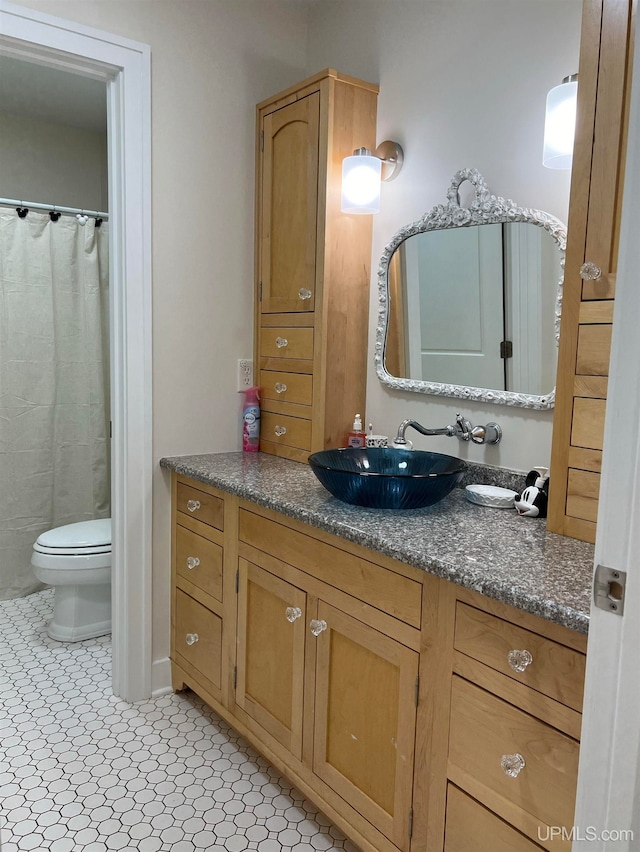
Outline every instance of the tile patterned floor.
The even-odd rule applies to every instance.
[[[201,850],[280,852],[356,851],[355,847],[322,815],[192,693],[169,695],[132,705],[112,696],[110,685],[110,637],[70,644],[55,642],[46,635],[45,624],[51,613],[51,589],[28,597],[0,603],[0,836],[2,852],[45,850],[52,852],[106,852],[110,850],[139,850],[143,852],[197,852]]]

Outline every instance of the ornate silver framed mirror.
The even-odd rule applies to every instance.
[[[555,399],[555,381],[567,229],[557,218],[540,210],[520,207],[512,201],[491,194],[483,177],[476,169],[464,169],[455,173],[447,193],[447,203],[435,207],[418,220],[400,229],[385,247],[378,268],[378,318],[375,353],[376,372],[381,382],[394,389],[537,409],[552,409]],[[476,193],[467,208],[461,204],[459,188],[468,181]]]

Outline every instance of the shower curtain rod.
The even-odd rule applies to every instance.
[[[41,210],[55,211],[60,213],[79,214],[94,217],[99,217],[108,221],[109,215],[108,213],[77,208],[73,208],[49,204],[45,204],[33,202],[12,199],[0,198],[0,205]]]

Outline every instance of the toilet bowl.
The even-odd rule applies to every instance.
[[[36,577],[42,582],[54,587],[54,614],[47,628],[49,636],[55,640],[71,642],[102,636],[111,632],[111,519],[103,519],[75,523],[50,530],[40,535],[33,547],[31,563]]]

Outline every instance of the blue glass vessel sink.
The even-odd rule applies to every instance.
[[[431,505],[443,499],[460,481],[467,465],[464,461],[448,455],[423,451],[372,447],[368,448],[350,448],[326,450],[312,454],[309,458],[309,465],[320,482],[334,496],[347,503],[371,508],[394,509],[412,509]]]

